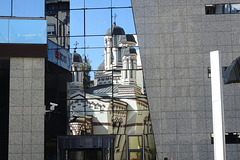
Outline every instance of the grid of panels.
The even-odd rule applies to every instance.
[[[93,135],[112,134],[116,136],[114,144],[115,148],[115,159],[121,159],[127,156],[127,135],[142,135],[144,139],[145,151],[147,159],[154,157],[153,151],[155,148],[147,99],[145,91],[142,70],[141,61],[136,33],[134,24],[131,4],[131,0],[107,0],[103,1],[71,0],[70,7],[63,7],[65,2],[60,1],[56,4],[52,3],[46,3],[46,17],[48,21],[48,39],[58,45],[58,47],[52,47],[53,51],[63,48],[72,52],[72,81],[69,85],[69,95],[68,95],[70,135]]]

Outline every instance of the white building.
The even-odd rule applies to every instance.
[[[129,135],[140,135],[148,138],[145,140],[148,144],[148,148],[153,148],[154,146],[153,137],[149,138],[147,134],[152,135],[151,124],[148,105],[146,97],[143,92],[143,80],[139,52],[134,47],[137,43],[134,36],[129,34],[125,34],[124,29],[115,24],[106,33],[104,37],[105,46],[104,53],[104,61],[99,66],[94,78],[94,86],[89,88],[84,87],[84,73],[88,72],[87,68],[89,68],[86,59],[83,61],[81,56],[75,51],[72,55],[72,61],[73,81],[70,85],[71,98],[70,103],[70,128],[73,135],[88,135],[115,134],[116,136],[114,144],[115,148],[114,155],[115,159],[126,159],[127,153],[127,140]]]

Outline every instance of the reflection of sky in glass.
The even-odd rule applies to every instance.
[[[88,8],[100,8],[111,7],[111,0],[85,0],[85,7]],[[112,0],[112,7],[127,7],[131,6],[131,1],[129,0]],[[70,3],[70,5],[71,9],[82,8],[84,8],[84,0],[71,0]]]
[[[11,16],[11,1],[9,0],[1,0],[0,4],[1,2],[0,7],[0,16]]]
[[[86,34],[89,35],[105,35],[106,31],[110,28],[111,28],[111,10],[109,9],[103,9],[99,10],[86,10]]]
[[[104,36],[109,28],[111,28],[111,22],[116,21],[116,24],[124,29],[126,34],[135,34],[135,27],[133,17],[132,8],[113,8],[111,16],[111,0],[85,0],[85,7],[87,8],[85,12],[85,35],[86,33],[85,42],[85,47],[87,48],[84,53],[84,49],[78,49],[77,51],[83,58],[85,53],[87,57],[89,57],[93,71],[94,69],[95,71],[102,62],[104,58]],[[76,37],[77,36],[84,36],[84,14],[83,10],[84,6],[84,0],[70,0],[70,9],[81,9],[79,10],[70,10],[70,37],[71,35],[70,42],[70,48],[75,48],[74,44],[78,40],[78,48],[84,48],[84,38]],[[112,0],[112,7],[131,7],[131,0]],[[93,47],[101,47],[98,49],[93,49]],[[72,54],[73,49],[69,50]],[[104,9],[98,9],[100,8],[106,8]],[[114,17],[115,13],[116,15],[115,19]],[[88,9],[93,8],[95,9]]]
[[[45,15],[45,10],[44,8],[45,0],[13,0],[13,16],[20,17],[44,17]]]
[[[46,21],[44,20],[9,20],[9,42],[12,43],[29,43],[42,44],[46,44],[46,38],[47,40],[46,33]]]
[[[70,21],[71,25],[70,30],[70,34],[73,36],[83,35],[84,33],[84,15],[83,10],[71,10],[70,13]]]
[[[1,19],[0,22],[1,29],[0,30],[0,43],[8,43],[8,20],[6,19]]]

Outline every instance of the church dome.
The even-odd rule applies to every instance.
[[[74,62],[78,62],[82,63],[82,59],[81,55],[79,55],[75,50],[74,53],[72,55],[72,61]]]
[[[124,29],[118,26],[117,27],[115,22],[112,27],[113,28],[108,29],[106,33],[107,36],[116,35],[125,35],[125,33]]]

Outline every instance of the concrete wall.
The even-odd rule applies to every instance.
[[[167,158],[174,158],[174,160],[213,160],[213,147],[210,136],[212,129],[211,94],[210,78],[208,78],[207,69],[210,65],[210,56],[208,52],[219,49],[222,53],[222,62],[223,66],[228,66],[236,58],[240,55],[240,38],[239,34],[240,30],[240,17],[238,14],[214,15],[205,15],[205,4],[218,3],[237,3],[234,1],[212,0],[132,0],[133,9],[136,28],[140,49],[144,74],[146,88],[149,102],[158,158],[160,160]],[[239,112],[240,94],[240,84],[232,84],[224,86],[225,122],[226,132],[240,132],[240,116]],[[240,145],[236,144],[227,144],[227,160],[233,160],[240,159]]]
[[[45,109],[44,104],[45,63],[45,58],[10,58],[10,86],[9,125],[9,160],[44,160],[44,113]]]

